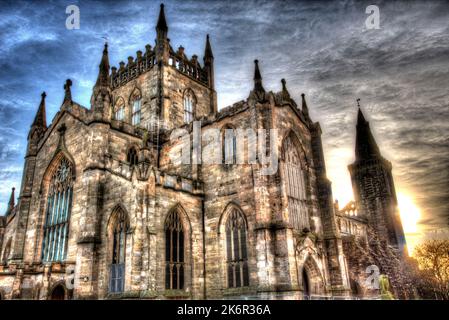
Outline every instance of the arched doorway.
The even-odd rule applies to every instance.
[[[302,293],[303,299],[319,299],[323,297],[325,292],[324,280],[320,269],[314,257],[308,255],[303,264],[298,268],[299,272],[298,273],[299,277],[300,285],[302,289]]]
[[[307,272],[304,267],[302,273],[303,292],[303,299],[306,300],[310,299],[310,285],[309,278],[307,274]]]
[[[58,286],[54,287],[50,296],[50,300],[65,300],[65,288],[61,285],[56,285]]]
[[[353,297],[358,298],[362,296],[363,294],[362,289],[357,281],[353,279],[350,279],[350,284],[351,290]]]

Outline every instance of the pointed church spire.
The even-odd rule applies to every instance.
[[[303,111],[304,115],[309,116],[309,112],[307,104],[305,97],[305,94],[303,93],[301,94],[302,100],[302,113]]]
[[[65,84],[64,85],[65,94],[64,98],[63,103],[70,102],[70,103],[72,102],[72,98],[71,91],[72,81],[69,79],[67,79]]]
[[[254,60],[255,65],[254,82],[254,90],[257,91],[261,92],[265,92],[265,89],[263,88],[262,81],[261,73],[260,72],[258,62],[260,62],[256,59],[257,60]]]
[[[369,122],[365,118],[361,110],[360,105],[358,99],[358,112],[356,130],[356,142],[355,149],[356,161],[366,160],[374,158],[380,157],[380,151],[378,146],[373,136],[369,126]]]
[[[13,187],[11,192],[10,199],[8,205],[7,210],[5,215],[7,216],[11,213],[14,208],[15,204],[15,188]]]
[[[109,87],[110,84],[109,71],[110,68],[108,54],[108,45],[109,44],[105,43],[101,61],[99,67],[99,72],[95,87],[101,86],[102,87]]]
[[[165,16],[164,8],[164,4],[161,4],[160,7],[160,11],[156,28],[157,33],[161,32],[167,34],[168,30],[168,28]]]
[[[208,59],[209,58],[214,58],[212,51],[211,45],[210,43],[209,34],[207,34],[206,39],[206,44],[205,49],[204,60]]]
[[[32,126],[42,127],[46,129],[47,128],[46,121],[46,109],[45,102],[46,94],[44,91],[41,95],[41,101],[37,112],[33,122]]]
[[[209,37],[209,34],[207,34],[206,39],[205,51],[203,59],[205,68],[208,76],[208,83],[210,88],[214,89],[214,57],[213,55]]]

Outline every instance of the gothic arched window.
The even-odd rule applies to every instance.
[[[166,247],[165,260],[166,264],[165,271],[166,278],[165,285],[166,289],[184,289],[184,268],[185,270],[184,257],[185,250],[184,243],[184,231],[180,215],[177,210],[173,210],[168,216],[165,223],[165,235]]]
[[[138,157],[136,149],[133,147],[132,147],[128,150],[127,157],[127,161],[130,165],[131,166],[137,165],[138,161]]]
[[[193,121],[194,117],[195,98],[193,93],[191,90],[187,90],[184,95],[184,103],[183,101],[184,107],[184,121],[185,123],[189,123]]]
[[[309,220],[307,212],[306,199],[307,201],[306,190],[306,180],[307,176],[303,166],[304,161],[301,157],[301,155],[296,138],[291,135],[284,140],[283,147],[283,162],[282,169],[283,173],[284,185],[286,191],[288,202],[289,222],[296,230],[302,230],[305,228],[309,228]]]
[[[237,209],[233,208],[228,217],[225,228],[226,232],[226,242],[227,264],[227,282],[229,288],[248,286],[249,284],[248,258],[247,253],[247,226],[243,214]]]
[[[51,177],[47,199],[47,208],[44,229],[44,233],[42,249],[42,261],[64,261],[66,257],[70,215],[71,211],[73,191],[73,170],[72,163],[65,158],[62,159]]]
[[[237,140],[235,132],[233,128],[229,127],[225,127],[222,132],[222,137],[223,149],[222,156],[224,165],[225,164],[236,164],[237,162]]]
[[[112,255],[111,264],[110,275],[109,292],[124,292],[125,274],[126,243],[126,233],[129,227],[128,221],[126,213],[122,210],[117,210],[115,214],[112,226],[111,234],[112,240]]]
[[[125,118],[125,104],[122,98],[119,98],[117,102],[116,103],[114,116],[115,120],[123,121]]]

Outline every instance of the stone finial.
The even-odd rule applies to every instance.
[[[64,98],[64,102],[72,102],[72,96],[71,91],[72,81],[69,79],[67,79],[65,84],[64,86],[65,94]]]
[[[303,93],[301,94],[302,100],[302,111],[304,115],[308,117],[309,115],[309,111],[305,97],[305,94]]]
[[[289,100],[290,98],[290,96],[286,86],[286,81],[285,79],[281,79],[282,87],[282,96],[283,100]]]
[[[184,53],[185,49],[183,46],[179,46],[177,52],[177,54],[181,56],[182,57],[184,57]]]
[[[152,53],[152,46],[149,44],[148,43],[145,47],[146,50],[145,55],[148,55]]]

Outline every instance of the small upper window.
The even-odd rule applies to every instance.
[[[137,165],[138,161],[138,157],[136,149],[133,147],[131,147],[128,151],[127,157],[127,161],[130,165],[131,166]]]
[[[190,89],[185,92],[184,99],[184,121],[185,123],[189,123],[193,121],[194,117],[194,110],[195,98],[193,93]]]
[[[125,117],[125,107],[123,99],[121,99],[117,101],[115,109],[115,113],[114,114],[115,120],[123,121]]]

